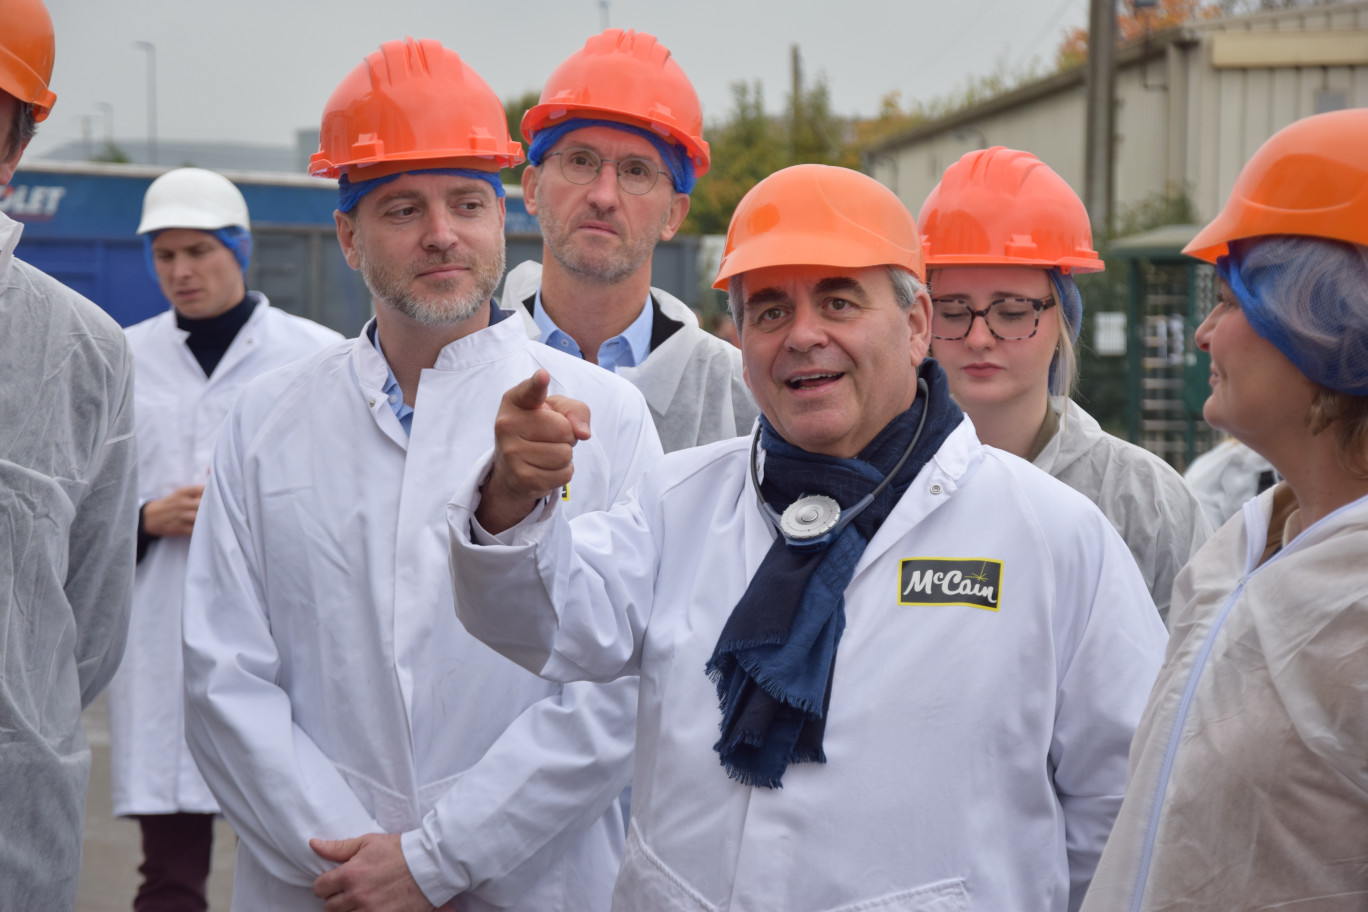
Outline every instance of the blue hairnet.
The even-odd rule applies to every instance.
[[[239,226],[229,226],[217,229],[196,229],[212,236],[222,243],[235,257],[244,275],[249,264],[252,250],[252,241],[250,231]],[[165,229],[142,234],[146,266],[154,281],[161,282],[157,271],[153,251],[153,242]]]
[[[580,129],[598,126],[621,130],[645,138],[655,146],[671,175],[675,192],[690,194],[698,181],[692,160],[684,148],[647,129],[615,121],[583,118],[572,118],[564,122],[543,128],[533,139],[529,147],[527,158],[530,165],[541,166],[545,156],[558,141],[569,132]]]
[[[483,180],[493,187],[497,197],[501,198],[505,197],[505,190],[498,172],[490,172],[471,169],[445,168],[425,168],[399,172],[381,177],[353,182],[347,173],[343,173],[338,182],[339,201],[337,209],[344,213],[350,213],[364,196],[378,187],[395,180],[406,174],[445,174]]]
[[[1076,343],[1080,335],[1082,316],[1082,304],[1081,295],[1073,276],[1064,273],[1057,266],[1047,271],[1062,312],[1064,327],[1068,331],[1071,342]],[[1065,395],[1068,391],[1070,377],[1066,376],[1060,353],[1057,349],[1050,364],[1049,389],[1053,395]]]
[[[1237,297],[1246,318],[1257,334],[1269,341],[1312,381],[1332,390],[1356,396],[1368,396],[1368,248],[1344,242],[1312,237],[1267,236],[1231,243],[1229,254],[1217,259],[1217,271]]]
[[[1076,343],[1080,335],[1082,316],[1082,304],[1081,295],[1073,276],[1064,273],[1057,266],[1048,270],[1048,274],[1056,294],[1071,341]]]

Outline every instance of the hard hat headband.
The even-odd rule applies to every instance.
[[[344,213],[350,213],[364,196],[381,186],[409,174],[442,174],[460,176],[484,181],[490,184],[498,198],[503,198],[506,192],[498,173],[459,168],[426,168],[398,172],[375,178],[353,182],[348,173],[343,173],[338,182],[339,199],[337,209]]]
[[[544,127],[535,135],[530,144],[527,157],[530,164],[540,166],[548,152],[567,134],[576,130],[592,127],[608,127],[639,136],[651,142],[657,150],[670,173],[675,191],[688,195],[698,182],[692,159],[684,148],[642,127],[613,120],[582,118],[573,118],[555,125]]]

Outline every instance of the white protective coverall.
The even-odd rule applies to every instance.
[[[651,351],[644,362],[634,367],[620,367],[616,373],[633,383],[645,396],[665,453],[750,433],[759,412],[743,379],[740,349],[704,330],[691,309],[669,293],[652,287],[651,294],[666,317],[684,325]],[[534,261],[524,261],[507,274],[502,307],[522,314],[529,336],[539,339],[539,330],[522,303],[539,291],[542,265]]]
[[[1033,464],[1086,496],[1097,505],[1128,545],[1162,618],[1167,617],[1174,578],[1212,532],[1199,501],[1176,470],[1147,450],[1105,432],[1093,417],[1071,400],[1056,398],[1051,404],[1060,417],[1060,429],[1035,459]]]
[[[871,540],[845,593],[846,627],[838,649],[823,747],[829,762],[791,764],[779,790],[745,787],[727,776],[713,748],[721,721],[716,690],[703,669],[730,614],[770,547],[775,535],[759,511],[748,471],[748,440],[738,439],[670,455],[644,477],[636,499],[613,512],[580,516],[572,525],[554,504],[497,537],[508,545],[470,543],[479,471],[459,488],[449,511],[456,610],[469,630],[523,665],[559,681],[640,673],[640,703],[631,829],[612,908],[618,912],[795,912],[951,910],[1061,912],[1078,906],[1120,803],[1130,738],[1162,658],[1166,634],[1126,548],[1098,511],[1082,497],[1017,458],[982,446],[966,419],[951,434]],[[918,590],[912,573],[933,560],[963,560],[965,570],[999,583],[994,610],[970,606],[951,581]]]
[[[76,898],[86,794],[91,761],[79,714],[111,680],[123,652],[131,602],[137,521],[132,356],[117,324],[89,301],[13,256],[22,227],[0,212],[0,910],[72,909]]]
[[[366,335],[258,379],[243,394],[223,427],[191,546],[184,621],[188,744],[228,819],[240,836],[233,909],[316,910],[323,906],[309,891],[315,877],[335,866],[312,853],[307,839],[352,837],[371,832],[403,833],[404,858],[422,891],[437,906],[457,895],[461,912],[507,907],[528,912],[582,912],[606,906],[626,829],[616,797],[630,780],[636,682],[556,687],[514,666],[463,632],[452,613],[445,506],[460,476],[492,447],[494,418],[503,392],[545,366],[552,375],[551,394],[572,394],[593,409],[593,437],[576,445],[577,464],[566,505],[572,513],[612,506],[660,454],[641,395],[618,377],[528,340],[519,320],[506,319],[447,345],[419,383],[411,436],[407,438],[385,395],[386,364]]]
[[[1196,458],[1183,477],[1203,508],[1213,528],[1218,528],[1239,512],[1242,505],[1271,485],[1276,473],[1272,465],[1263,457],[1243,443],[1234,438],[1229,438]],[[1266,477],[1268,484],[1260,485]]]
[[[271,307],[260,292],[249,292],[255,307],[208,378],[186,343],[188,332],[179,329],[172,309],[127,329],[137,368],[135,385],[140,503],[165,497],[179,488],[206,483],[215,440],[229,409],[247,383],[258,375],[343,340],[337,332]],[[216,813],[219,808],[188,752],[184,736],[181,619],[189,536],[154,540],[136,570],[133,611],[124,661],[109,690],[112,799],[115,816],[183,812]]]
[[[1368,576],[1368,497],[1349,504],[1307,528],[1260,566],[1276,487],[1244,505],[1241,516],[1224,525],[1181,573],[1175,586],[1168,656],[1135,737],[1127,796],[1085,906],[1089,912],[1281,910],[1344,912],[1368,908],[1368,868],[1363,840],[1368,830]]]
[[[1085,906],[1091,912],[1278,910],[1348,912],[1368,908],[1368,865],[1364,859],[1364,835],[1368,830],[1368,594],[1362,562],[1368,551],[1368,497],[1356,500],[1305,529],[1261,565],[1276,488],[1270,488],[1219,529],[1177,578],[1167,657],[1131,750],[1129,791]]]

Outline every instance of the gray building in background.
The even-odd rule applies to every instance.
[[[1181,469],[1218,439],[1200,416],[1208,392],[1208,357],[1192,343],[1192,333],[1215,299],[1215,270],[1180,254],[1184,244],[1221,210],[1245,161],[1276,131],[1303,117],[1343,108],[1368,107],[1368,3],[1361,0],[1197,22],[1160,32],[1121,48],[1116,55],[1115,119],[1112,143],[1113,233],[1139,232],[1129,237],[1096,239],[1108,263],[1106,274],[1082,277],[1086,316],[1082,327],[1080,400],[1109,430],[1140,444]],[[946,168],[967,151],[999,145],[1028,150],[1043,159],[1084,197],[1086,101],[1085,68],[1081,67],[1031,83],[977,106],[893,137],[866,150],[866,168],[916,213]]]
[[[1118,51],[1115,95],[1114,172],[1114,211],[1121,213],[1159,197],[1187,194],[1195,222],[1207,222],[1219,211],[1247,158],[1274,132],[1302,117],[1337,109],[1368,106],[1368,2],[1350,2],[1203,21],[1157,33]],[[865,150],[867,170],[916,212],[945,169],[967,151],[999,145],[1032,151],[1084,195],[1085,70],[1081,67],[1037,81],[970,109],[898,135]]]

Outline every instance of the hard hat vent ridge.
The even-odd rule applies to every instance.
[[[948,168],[923,205],[918,220],[925,242],[928,267],[1017,265],[1059,269],[1064,273],[1102,270],[1105,266],[1093,248],[1090,220],[1082,202],[1068,184],[1046,164],[1028,152],[997,146],[967,153]]]
[[[547,79],[538,104],[527,111],[522,122],[522,135],[530,144],[543,129],[569,118],[619,121],[649,129],[683,148],[691,159],[696,175],[700,177],[710,168],[709,146],[703,138],[703,117],[697,93],[670,51],[650,34],[630,30],[610,29],[589,38],[581,49],[562,62]]]
[[[469,158],[482,160],[469,166],[486,170],[510,167],[523,160],[521,146],[509,136],[502,104],[490,88],[459,56],[433,39],[388,41],[350,72],[330,97],[323,114],[319,150],[310,159],[309,172],[317,176],[338,178],[344,170],[409,162],[433,162]]]

